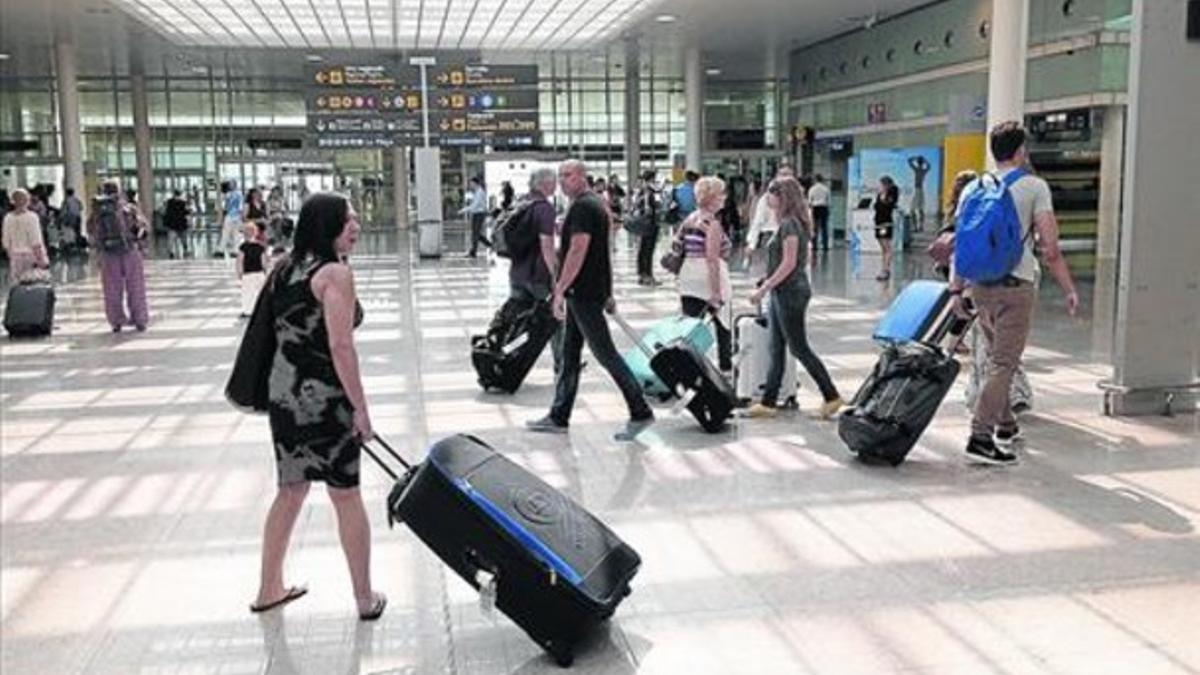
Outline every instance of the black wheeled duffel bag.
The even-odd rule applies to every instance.
[[[404,522],[424,543],[469,584],[481,592],[564,667],[572,664],[576,645],[611,615],[630,590],[630,582],[642,562],[637,553],[587,510],[474,437],[457,434],[434,443],[422,464],[411,466],[379,438],[379,445],[408,470],[400,477],[368,446],[363,448],[396,482],[387,500],[389,523]]]

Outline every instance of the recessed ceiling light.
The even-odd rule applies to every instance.
[[[314,63],[318,63],[323,61],[324,59],[321,55],[317,54],[309,54],[304,58],[309,62]]]
[[[717,68],[706,68],[706,74],[712,76],[716,76],[722,73],[721,69]]]
[[[672,23],[677,21],[677,17],[672,14],[664,14],[655,15],[655,21],[659,23]]]
[[[10,54],[6,53],[0,53],[0,61],[3,61],[8,60],[11,58]]]
[[[200,65],[196,65],[191,67],[191,72],[199,74],[207,74],[208,72],[207,67]]]

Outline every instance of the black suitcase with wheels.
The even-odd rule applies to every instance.
[[[480,385],[485,391],[496,389],[512,394],[516,391],[537,361],[545,347],[557,329],[558,324],[547,302],[541,301],[530,303],[509,299],[498,311],[486,333],[471,337],[472,362]]]
[[[650,357],[650,368],[679,399],[679,405],[685,406],[706,432],[715,433],[723,430],[737,403],[735,390],[716,366],[703,354],[685,339],[678,339],[652,351],[619,314],[613,315],[623,330]]]
[[[434,443],[422,464],[412,467],[380,439],[379,444],[408,470],[400,477],[368,446],[363,448],[396,482],[387,499],[389,523],[403,522],[465,581],[488,598],[564,667],[571,665],[577,644],[611,615],[630,590],[630,581],[641,566],[638,554],[584,508],[472,436],[455,435]]]
[[[839,416],[838,434],[851,450],[864,460],[877,460],[896,466],[902,463],[933,418],[952,385],[960,369],[960,363],[937,348],[914,342],[887,346],[873,370],[854,397],[849,408]]]
[[[48,283],[36,282],[13,285],[10,289],[4,315],[4,328],[10,337],[29,337],[50,336],[52,332],[56,297],[55,289]]]

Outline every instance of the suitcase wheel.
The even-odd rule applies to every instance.
[[[563,668],[568,668],[572,666],[574,661],[574,655],[571,649],[556,649],[551,641],[546,645],[546,649],[557,665]]]

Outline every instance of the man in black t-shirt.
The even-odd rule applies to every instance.
[[[548,415],[526,425],[533,431],[563,433],[567,431],[579,384],[582,348],[585,342],[602,367],[609,373],[623,394],[631,415],[625,429],[615,435],[617,441],[630,441],[654,420],[653,413],[643,397],[641,388],[614,345],[604,313],[615,309],[612,293],[612,271],[609,241],[609,218],[603,202],[589,189],[585,164],[577,160],[569,160],[560,167],[559,176],[561,189],[572,201],[564,222],[558,267],[560,271],[552,296],[552,305],[556,318],[563,322],[562,367],[557,375],[555,398]]]

